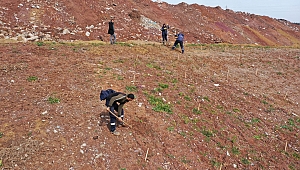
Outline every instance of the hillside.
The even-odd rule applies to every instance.
[[[300,78],[300,50],[291,48],[278,48],[243,46],[213,45],[187,45],[183,56],[177,48],[174,52],[159,43],[129,42],[111,45],[98,41],[93,42],[61,43],[50,42],[22,43],[8,43],[0,44],[1,58],[0,73],[1,95],[0,140],[0,169],[44,170],[53,169],[85,170],[104,169],[118,170],[153,169],[285,169],[299,169],[300,149],[299,135],[300,125],[299,92]],[[119,127],[120,136],[111,135],[108,128],[109,118],[103,101],[99,102],[99,91],[108,88],[135,94],[137,99],[125,105],[125,121],[134,127]]]
[[[165,3],[152,2],[151,0],[115,0],[111,1],[101,0],[63,0],[59,1],[49,0],[12,0],[10,1],[0,1],[0,39],[12,39],[20,41],[27,41],[48,40],[52,41],[71,40],[99,40],[108,41],[107,28],[108,30],[108,23],[111,17],[115,18],[115,24],[117,37],[118,41],[138,40],[161,42],[161,34],[159,30],[163,23],[168,23],[171,27],[168,36],[173,37],[174,33],[179,30],[184,32],[186,42],[191,43],[218,43],[241,44],[254,44],[268,46],[299,46],[300,42],[300,34],[299,30],[300,26],[285,20],[256,15],[243,12],[235,12],[229,9],[224,10],[219,7],[207,7],[200,4],[195,4],[189,5],[185,3],[181,3],[177,5],[172,5]]]

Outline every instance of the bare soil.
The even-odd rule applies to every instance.
[[[299,139],[300,121],[299,114],[300,88],[300,50],[295,48],[276,48],[219,44],[220,45],[199,45],[185,44],[186,53],[182,55],[179,49],[171,50],[170,46],[164,46],[160,43],[132,41],[111,45],[99,41],[71,43],[67,42],[9,43],[0,44],[1,59],[0,72],[0,101],[1,114],[0,121],[0,169],[9,169],[71,169],[129,169],[249,169],[300,169],[300,143]],[[135,94],[137,99],[125,105],[125,121],[134,127],[118,127],[121,136],[115,136],[109,133],[109,119],[104,102],[99,100],[100,90],[112,88],[118,91]]]

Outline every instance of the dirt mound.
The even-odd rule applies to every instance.
[[[58,2],[51,0],[44,1],[32,0],[15,0],[8,2],[4,1],[0,1],[0,38],[22,41],[35,41],[48,40],[52,41],[69,40],[99,40],[108,41],[109,36],[107,35],[108,23],[111,17],[115,17],[115,23],[116,33],[118,41],[139,40],[161,42],[161,33],[159,29],[164,22],[170,25],[169,36],[173,40],[174,34],[179,30],[184,32],[186,42],[193,43],[219,43],[242,44],[255,44],[269,46],[299,46],[300,40],[299,25],[291,23],[287,21],[243,12],[235,12],[228,9],[224,10],[218,6],[214,8],[196,4],[189,5],[185,3],[181,3],[177,5],[172,5],[165,3],[152,2],[151,0],[135,0],[127,1],[123,0],[105,1],[89,1],[75,0],[71,1],[63,0]]]

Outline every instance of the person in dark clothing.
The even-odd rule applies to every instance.
[[[124,112],[123,108],[124,104],[134,99],[134,95],[132,94],[125,94],[120,92],[116,92],[111,94],[106,98],[106,102],[107,110],[113,113],[117,112],[117,114],[115,114],[119,117],[116,117],[112,114],[110,112],[110,130],[112,134],[116,135],[120,135],[120,133],[116,131],[116,120],[120,121],[121,123],[124,118]]]
[[[184,48],[183,44],[184,38],[184,34],[180,32],[179,31],[179,35],[178,33],[175,37],[177,37],[173,46],[172,45],[172,50],[174,50],[178,44],[180,44],[182,55],[184,52]]]
[[[162,39],[164,46],[166,41],[167,44],[167,35],[168,35],[167,31],[169,28],[169,26],[165,24],[164,23],[161,29],[162,33]]]
[[[108,34],[110,34],[110,43],[113,44],[116,42],[116,38],[115,34],[114,25],[113,19],[111,19],[111,22],[110,20],[109,25]]]

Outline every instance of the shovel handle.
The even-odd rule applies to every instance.
[[[118,118],[118,116],[112,112],[108,109],[107,109],[111,114],[117,118]],[[132,128],[132,126],[128,124],[121,119],[122,122],[129,127]]]

